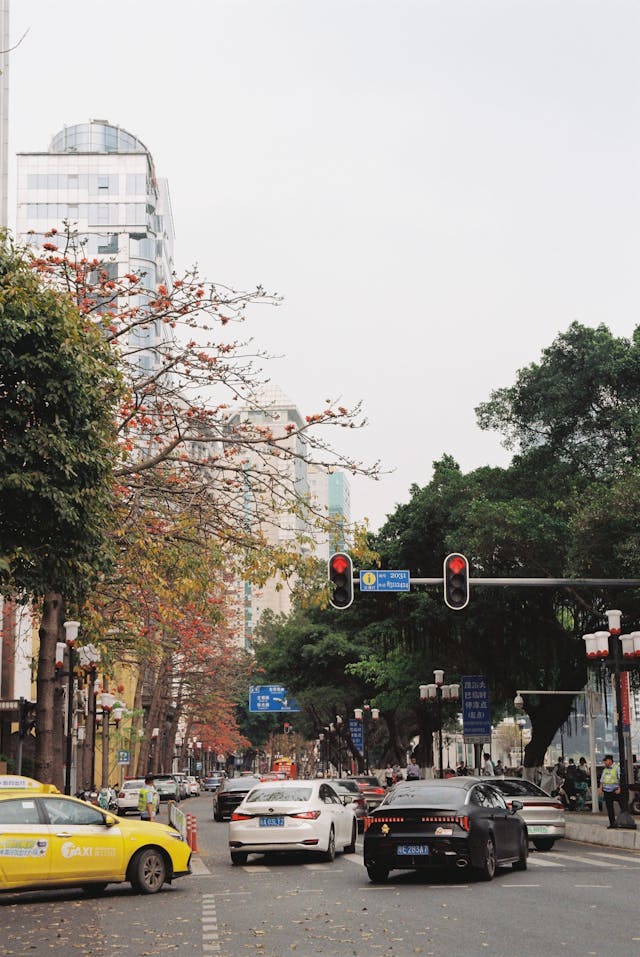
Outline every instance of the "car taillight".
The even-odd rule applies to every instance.
[[[321,813],[321,810],[313,810],[304,812],[294,813],[288,816],[294,818],[314,820],[318,819]]]
[[[364,823],[363,827],[365,832],[368,830],[369,826],[373,823],[374,819],[375,818],[369,817],[365,817],[364,819]]]
[[[469,832],[470,828],[470,820],[468,816],[456,815],[434,815],[430,816],[423,816],[420,820],[424,823],[435,823],[439,825],[446,824],[456,824],[464,830]]]
[[[118,794],[118,798],[123,798],[125,797],[125,793],[124,791],[120,791]]]
[[[252,817],[252,815],[237,812],[233,812],[231,816],[231,821],[241,821],[250,820]]]
[[[381,787],[371,788],[371,793],[374,794],[385,794],[385,789]]]
[[[455,820],[458,825],[465,831],[470,831],[470,821],[469,816],[457,816]]]

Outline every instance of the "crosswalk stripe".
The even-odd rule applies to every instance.
[[[528,862],[529,866],[550,867],[565,867],[562,863],[557,862],[536,856],[528,856]]]
[[[596,860],[592,857],[581,856],[564,853],[557,855],[562,861],[566,860],[575,862],[588,864],[599,867],[609,867],[613,866],[610,863]],[[554,861],[556,858],[554,854]]]

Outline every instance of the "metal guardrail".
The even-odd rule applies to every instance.
[[[187,821],[185,813],[179,808],[175,802],[171,801],[169,804],[169,822],[181,835],[186,842],[187,839]]]

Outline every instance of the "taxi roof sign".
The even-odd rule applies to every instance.
[[[9,790],[32,791],[37,791],[41,793],[61,793],[55,785],[42,783],[32,778],[20,775],[10,775],[0,775],[0,794]]]

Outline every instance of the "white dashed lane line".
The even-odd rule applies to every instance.
[[[202,898],[202,951],[204,955],[220,953],[220,944],[219,940],[216,908],[215,895],[211,894],[205,894]]]

